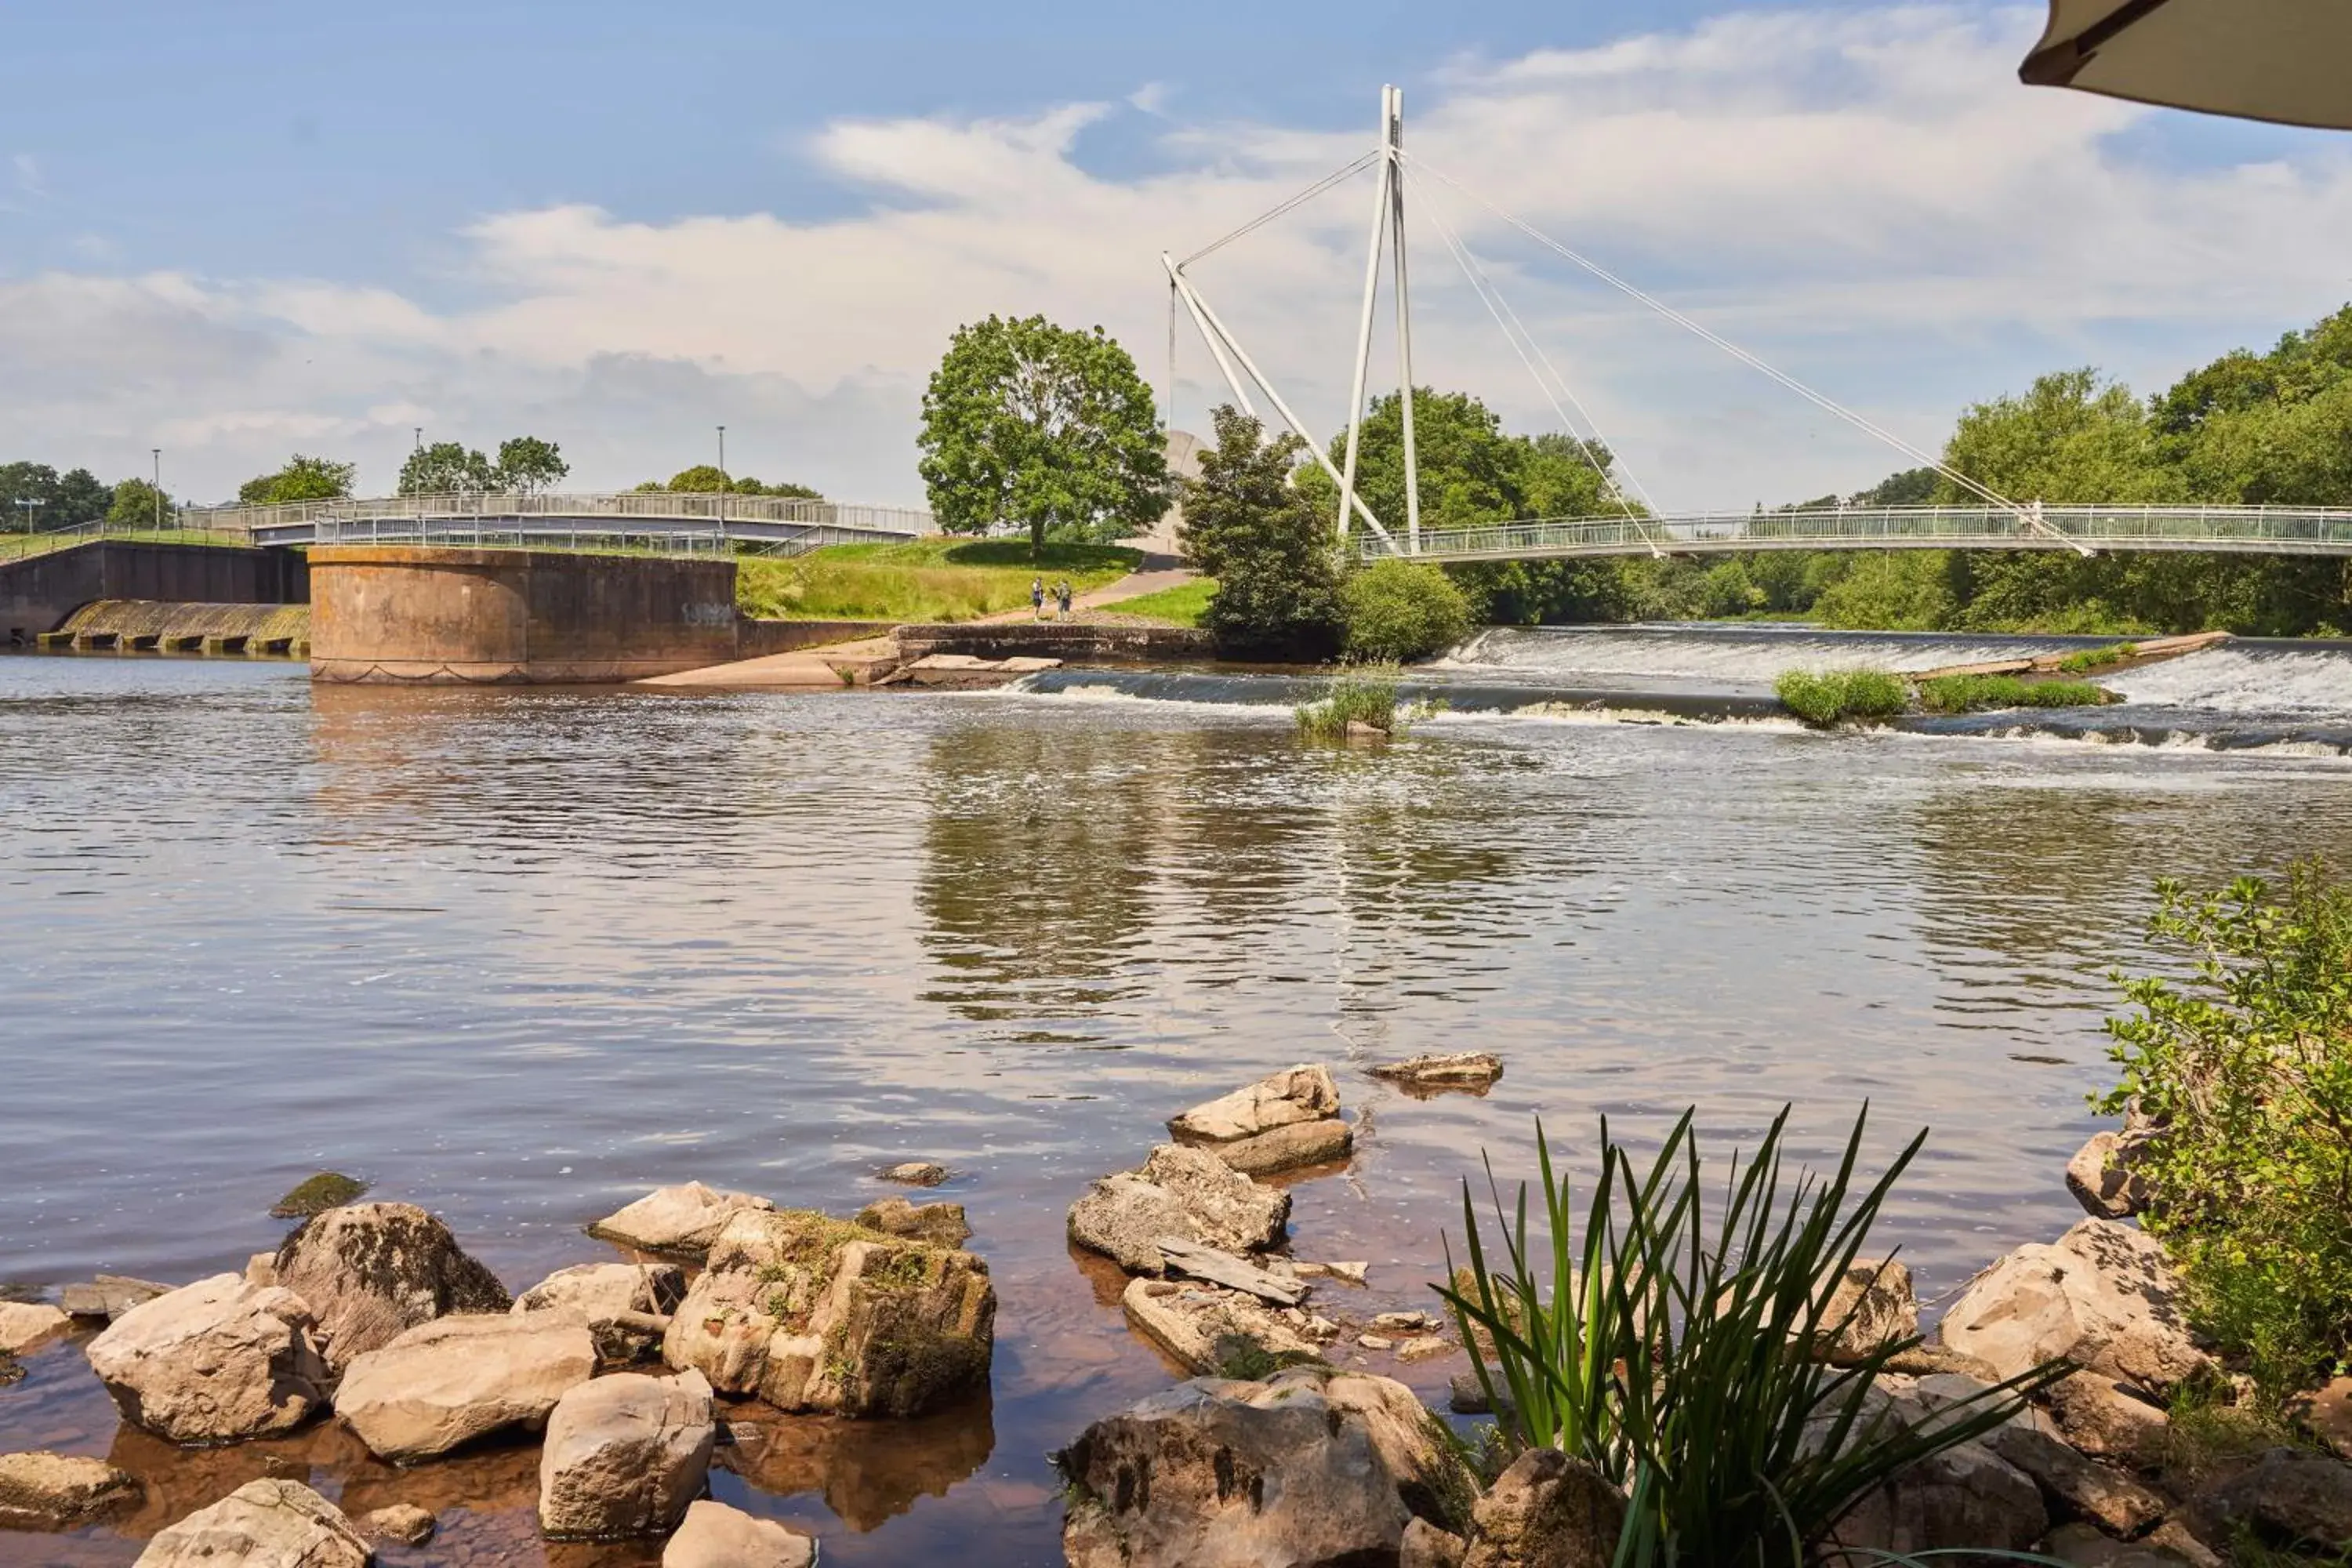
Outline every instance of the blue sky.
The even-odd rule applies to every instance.
[[[2352,191],[2341,139],[2150,111],[2017,87],[2012,72],[2039,10],[1971,5],[1195,5],[1175,12],[1058,3],[957,6],[16,4],[0,10],[12,80],[0,106],[0,453],[130,472],[160,443],[180,489],[214,497],[297,447],[360,460],[363,484],[385,485],[414,426],[483,446],[526,428],[562,442],[582,483],[620,485],[701,458],[710,424],[727,422],[735,468],[877,500],[918,500],[911,437],[922,378],[954,321],[1003,308],[1111,325],[1157,383],[1167,374],[1160,247],[1187,248],[1341,162],[1366,139],[1381,80],[1406,87],[1411,142],[1462,178],[1921,443],[1937,439],[1965,401],[2020,387],[2037,371],[2088,362],[2150,385],[2234,342],[2263,342],[2352,297]],[[1662,501],[1729,505],[1864,483],[1897,463],[1456,208],[1450,211]],[[1344,192],[1203,268],[1202,281],[1314,423],[1340,418],[1363,196]],[[1523,428],[1551,418],[1424,228],[1414,238],[1425,377],[1479,390]],[[1178,360],[1178,422],[1197,426],[1214,389],[1204,354],[1186,344]]]

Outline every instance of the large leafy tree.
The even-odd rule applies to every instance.
[[[160,490],[146,479],[126,479],[113,487],[106,521],[110,529],[141,530],[172,526],[174,504],[167,492]]]
[[[1292,483],[1292,467],[1304,443],[1291,434],[1266,442],[1261,422],[1225,405],[1213,412],[1215,445],[1201,452],[1201,476],[1183,481],[1182,546],[1188,561],[1219,584],[1202,621],[1227,653],[1277,658],[1325,658],[1339,647],[1345,622],[1332,533],[1307,496]]]
[[[787,481],[765,483],[751,476],[730,476],[714,465],[696,465],[673,475],[667,481],[649,480],[636,487],[640,492],[724,493],[795,499],[823,500],[822,493],[813,487]]]
[[[500,443],[495,466],[499,484],[505,489],[534,494],[551,489],[570,473],[569,464],[562,458],[559,445],[525,435]]]
[[[248,479],[239,488],[239,500],[246,505],[274,505],[302,501],[347,498],[352,494],[356,465],[297,453],[280,469]]]
[[[488,492],[498,488],[495,464],[480,451],[467,448],[457,442],[441,442],[415,448],[403,465],[397,482],[397,493],[404,495],[471,495]]]
[[[948,532],[980,533],[1006,523],[1025,527],[1037,549],[1050,537],[1106,543],[1146,528],[1164,511],[1168,489],[1165,447],[1151,394],[1127,352],[1098,327],[1084,332],[1060,327],[1038,316],[1012,321],[992,317],[958,329],[924,396],[920,466],[934,515]]]
[[[52,466],[25,461],[0,464],[0,530],[45,530],[70,527],[104,518],[111,502],[111,491],[86,468],[74,468],[60,476]]]

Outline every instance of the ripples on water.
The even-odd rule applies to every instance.
[[[2156,874],[2214,880],[2316,850],[2352,859],[2352,776],[2340,760],[1950,738],[1444,719],[1382,754],[1300,746],[1281,710],[1018,694],[683,697],[629,692],[312,689],[295,668],[189,660],[0,658],[0,895],[6,908],[0,1283],[51,1284],[105,1269],[177,1280],[235,1266],[283,1234],[262,1212],[296,1178],[332,1164],[439,1210],[512,1287],[600,1252],[578,1226],[653,1184],[696,1178],[845,1211],[878,1194],[871,1172],[911,1155],[948,1161],[1003,1295],[993,1402],[905,1431],[798,1422],[715,1483],[721,1496],[816,1528],[833,1562],[1052,1561],[1057,1503],[1041,1453],[1169,1373],[1119,1323],[1111,1280],[1068,1256],[1061,1215],[1089,1177],[1138,1161],[1175,1110],[1299,1058],[1333,1062],[1366,1134],[1351,1173],[1297,1186],[1299,1255],[1371,1258],[1373,1290],[1341,1299],[1356,1313],[1426,1304],[1464,1175],[1488,1149],[1507,1180],[1524,1172],[1533,1113],[1580,1148],[1596,1112],[1645,1138],[1693,1102],[1719,1146],[1752,1137],[1785,1100],[1817,1156],[1867,1097],[1885,1151],[1923,1122],[1937,1131],[1887,1223],[1931,1295],[2075,1216],[2059,1167],[2089,1127],[2111,964],[2145,962],[2137,932]],[[65,1446],[173,1479],[146,1530],[276,1463],[359,1501],[467,1505],[435,1548],[386,1562],[535,1562],[529,1449],[395,1475],[334,1436],[173,1462],[115,1424],[70,1345],[0,1395],[0,1447]],[[1479,1047],[1503,1052],[1508,1075],[1488,1099],[1407,1100],[1346,1069],[1396,1055]],[[0,1563],[128,1563],[137,1542],[0,1536]],[[546,1561],[614,1568],[641,1554],[565,1552]]]

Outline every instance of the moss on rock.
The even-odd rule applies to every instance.
[[[370,1190],[369,1184],[334,1171],[322,1171],[302,1181],[280,1198],[270,1209],[271,1217],[308,1219],[330,1209],[353,1203]]]

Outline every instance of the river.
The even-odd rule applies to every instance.
[[[1741,709],[1787,663],[1888,662],[1892,642],[1811,633],[1683,630],[1489,634],[1423,679],[1465,699],[1385,751],[1314,748],[1293,738],[1283,677],[1073,672],[1003,693],[699,696],[641,691],[312,689],[297,665],[152,658],[0,658],[1,1284],[47,1288],[103,1270],[177,1281],[235,1267],[284,1235],[265,1209],[300,1176],[331,1165],[438,1211],[512,1289],[605,1252],[580,1226],[656,1184],[698,1179],[844,1213],[887,1193],[874,1172],[907,1157],[947,1162],[1002,1295],[992,1399],[905,1426],[803,1421],[713,1480],[722,1499],[814,1530],[833,1563],[1057,1562],[1058,1493],[1043,1454],[1172,1374],[1119,1321],[1112,1276],[1070,1255],[1062,1215],[1090,1177],[1139,1163],[1172,1112],[1298,1059],[1331,1063],[1364,1135],[1350,1172],[1297,1185],[1297,1255],[1371,1260],[1370,1290],[1324,1289],[1349,1316],[1423,1306],[1482,1150],[1507,1183],[1529,1170],[1536,1115],[1577,1156],[1600,1113],[1640,1139],[1696,1103],[1714,1149],[1750,1140],[1785,1100],[1816,1158],[1868,1100],[1881,1158],[1921,1124],[1935,1131],[1884,1226],[1934,1298],[2014,1244],[2051,1237],[2080,1215],[2059,1179],[2102,1084],[2110,967],[2148,963],[2139,932],[2159,873],[2210,882],[2320,851],[2351,864],[2352,648],[2242,644],[2125,677],[2123,707],[2038,718],[2029,732],[1812,734]],[[656,1560],[637,1548],[541,1548],[530,1525],[536,1450],[518,1447],[395,1473],[329,1428],[293,1442],[182,1457],[117,1425],[78,1347],[43,1350],[0,1398],[0,1446],[112,1454],[159,1493],[126,1533],[0,1537],[0,1565],[129,1563],[143,1534],[260,1473],[304,1475],[356,1508],[411,1500],[445,1511],[438,1540],[383,1562],[615,1568]],[[1507,1074],[1486,1098],[1409,1099],[1361,1076],[1375,1060],[1465,1047],[1500,1051]],[[1719,722],[1624,722],[1696,693]],[[1911,668],[1952,661],[1953,639],[1913,639]],[[1401,1371],[1433,1394],[1460,1361]]]

